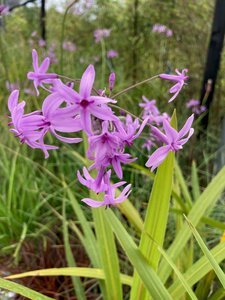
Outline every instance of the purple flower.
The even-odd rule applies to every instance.
[[[134,140],[137,139],[142,132],[148,121],[148,117],[142,122],[141,127],[137,118],[133,121],[131,115],[127,115],[125,124],[122,122],[118,120],[115,124],[117,131],[115,134],[120,140],[120,144],[121,142],[123,147],[125,145],[131,146],[132,145]]]
[[[149,153],[151,149],[151,148],[155,146],[154,137],[153,135],[150,135],[149,138],[147,138],[142,146],[143,150],[145,147]]]
[[[9,11],[9,7],[3,4],[1,4],[0,7],[0,16],[7,15]]]
[[[107,52],[107,57],[109,58],[113,58],[118,57],[118,52],[112,49]]]
[[[96,135],[90,136],[88,140],[89,143],[89,147],[87,151],[87,155],[90,160],[95,160],[95,163],[99,166],[104,165],[105,167],[108,166],[108,161],[106,164],[105,161],[107,157],[108,159],[108,156],[112,156],[118,147],[119,143],[119,139],[115,134],[115,132],[110,132],[108,131],[108,127],[109,125],[107,121],[102,122],[102,131],[100,135]]]
[[[186,81],[189,77],[185,74],[188,72],[188,69],[183,69],[182,72],[179,72],[177,68],[175,71],[176,71],[177,75],[164,74],[160,74],[159,77],[162,79],[173,81],[177,82],[176,83],[169,91],[170,93],[174,94],[168,102],[172,102],[177,96],[181,90],[184,84],[185,84],[185,79]]]
[[[18,103],[19,90],[14,90],[11,94],[8,101],[8,107],[11,114],[11,121],[8,126],[13,126],[14,128],[9,130],[12,132],[20,139],[21,143],[25,143],[32,148],[36,148],[41,149],[44,153],[46,159],[49,155],[48,150],[58,149],[58,147],[50,145],[46,145],[43,140],[46,133],[45,128],[45,122],[43,117],[40,112],[41,111],[36,111],[32,113],[24,115],[25,102]]]
[[[77,176],[80,183],[85,186],[97,193],[104,192],[107,190],[107,186],[104,182],[103,178],[104,174],[104,168],[101,168],[100,172],[98,172],[96,179],[93,179],[86,168],[84,166],[83,168],[83,172],[85,179],[82,177],[79,171],[77,171]]]
[[[15,89],[19,89],[20,86],[18,81],[14,83],[12,83],[7,80],[6,83],[6,88],[9,89],[7,90],[11,92],[15,90]]]
[[[64,137],[56,133],[56,131],[64,132],[68,133],[80,131],[82,130],[82,128],[79,116],[76,115],[73,105],[61,108],[60,106],[64,103],[64,99],[56,93],[50,94],[52,95],[47,96],[43,103],[42,108],[42,112],[44,119],[46,132],[49,131],[58,139],[66,143],[77,143],[82,141],[82,138],[74,138]]]
[[[126,183],[125,181],[120,182],[111,185],[110,182],[111,171],[110,170],[105,174],[104,179],[104,181],[107,187],[107,189],[105,192],[104,198],[103,201],[97,201],[90,198],[86,198],[82,199],[82,201],[91,207],[97,208],[98,207],[105,206],[107,207],[114,206],[117,204],[121,203],[125,200],[127,199],[131,192],[130,187],[131,189],[131,184],[130,184],[126,186],[118,197],[114,196],[116,195],[116,189]]]
[[[110,103],[108,102],[116,103],[116,101],[106,97],[98,96],[92,96],[91,94],[94,82],[95,76],[95,70],[93,65],[89,65],[82,77],[80,83],[79,93],[70,88],[59,81],[56,82],[54,89],[66,100],[74,104],[74,108],[77,113],[79,113],[81,122],[83,129],[87,134],[92,135],[91,116],[92,115],[102,120],[116,121],[118,117],[114,116],[112,109],[108,107],[104,104]]]
[[[94,32],[94,34],[95,42],[98,43],[103,39],[110,36],[111,32],[111,29],[96,29]]]
[[[58,60],[54,51],[54,47],[53,44],[50,48],[49,46],[48,52],[48,56],[50,60],[50,63],[53,64],[57,64],[58,62]]]
[[[165,133],[164,135],[160,130],[153,126],[152,125],[152,130],[155,135],[164,143],[167,145],[158,148],[149,158],[145,165],[148,167],[151,167],[151,171],[152,171],[160,165],[164,160],[170,151],[176,152],[183,148],[183,146],[189,139],[193,134],[195,129],[191,128],[194,119],[194,115],[191,115],[187,120],[182,129],[178,132],[172,127],[171,127],[170,123],[166,120],[163,121],[163,126]]]
[[[35,96],[36,94],[34,90],[30,88],[24,88],[24,93],[32,96]]]
[[[45,47],[46,45],[46,41],[45,40],[41,38],[41,40],[40,38],[38,42],[39,46],[40,47]]]
[[[69,41],[64,41],[63,44],[63,49],[68,50],[66,51],[72,52],[76,51],[76,45],[73,43]]]
[[[52,83],[52,80],[58,78],[57,74],[51,73],[46,73],[48,69],[50,63],[50,59],[48,57],[44,59],[39,68],[38,61],[38,55],[36,50],[34,48],[32,51],[33,64],[34,72],[30,72],[27,74],[27,78],[31,80],[33,80],[35,89],[36,89],[37,95],[39,95],[39,92],[37,88],[38,86],[42,86],[42,83]]]
[[[173,31],[166,26],[167,25],[159,24],[154,24],[152,28],[152,32],[155,32],[162,33],[166,35],[166,37],[171,37],[173,35]]]
[[[142,98],[144,102],[145,103],[141,103],[138,105],[144,109],[143,118],[154,116],[154,117],[159,116],[160,113],[156,105],[156,100],[151,100],[151,101],[144,96],[142,96]]]
[[[166,34],[167,37],[169,37],[173,36],[173,31],[171,29],[167,29]]]
[[[111,74],[110,72],[109,81],[109,89],[111,93],[113,89],[115,84],[116,76],[114,72],[112,72]]]
[[[206,111],[207,107],[206,109],[206,106],[202,105],[200,105],[200,101],[198,100],[193,99],[189,100],[186,104],[186,107],[189,108],[191,108],[193,113],[197,115],[198,115]]]

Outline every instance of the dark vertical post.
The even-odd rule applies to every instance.
[[[225,32],[225,0],[216,0],[211,35],[208,50],[207,60],[206,63],[202,88],[200,97],[200,101],[207,107],[208,111],[210,107],[213,99],[214,90],[220,63],[221,54]],[[204,117],[201,122],[202,127],[206,130],[208,123],[208,112],[207,113]]]
[[[41,9],[40,24],[41,36],[43,40],[46,40],[46,13],[45,4],[45,0],[41,0]]]

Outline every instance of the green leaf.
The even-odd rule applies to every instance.
[[[117,238],[125,252],[127,256],[137,272],[146,288],[153,299],[162,300],[173,300],[165,287],[159,278],[156,273],[150,266],[145,258],[140,251],[135,243],[122,224],[112,211],[110,208],[105,211],[107,220],[112,228]],[[135,298],[138,299],[140,298]]]
[[[53,298],[48,297],[41,294],[28,288],[21,285],[17,283],[12,282],[8,280],[0,278],[0,288],[2,288],[10,291],[25,297],[29,299],[36,300],[53,300]]]
[[[202,258],[201,258],[188,269],[183,276],[184,276],[189,285],[192,286],[198,282],[201,279],[209,272],[213,269],[212,266],[208,260],[204,255]],[[217,263],[219,263],[225,259],[225,241],[223,241],[216,246],[210,251]],[[169,290],[174,300],[179,299],[180,299],[185,292],[183,288],[183,287],[177,279],[170,287]]]
[[[188,283],[185,278],[182,274],[178,269],[174,263],[166,253],[161,247],[158,247],[158,248],[160,252],[168,263],[172,268],[177,276],[180,282],[186,291],[189,295],[192,300],[198,300],[198,299],[192,290],[190,285]]]
[[[84,277],[104,280],[106,278],[102,269],[94,268],[73,267],[68,267],[66,268],[59,268],[43,269],[31,271],[13,275],[8,276],[7,278],[10,279],[17,279],[26,277],[39,276],[69,276]],[[120,273],[121,282],[126,285],[131,286],[133,281],[133,278],[127,275],[121,274]]]
[[[200,195],[201,194],[200,189],[199,183],[197,170],[195,161],[193,161],[192,166],[192,191],[194,200],[198,199],[198,198]]]
[[[142,233],[139,247],[141,252],[155,271],[157,271],[160,257],[160,253],[157,246],[158,245],[162,246],[164,241],[165,234],[167,222],[169,211],[169,206],[172,189],[173,177],[173,173],[174,153],[170,152],[165,160],[158,168],[154,181],[150,197],[148,204],[144,225],[144,229]],[[131,292],[131,300],[141,299],[145,299],[146,291],[143,286],[142,282],[139,275],[135,271],[134,277],[134,281]],[[175,112],[172,118],[172,122],[176,123],[176,117]]]
[[[71,267],[76,267],[76,263],[70,246],[68,229],[67,224],[65,208],[65,199],[63,199],[62,215],[63,217],[63,231],[64,245],[67,262],[68,266]],[[73,284],[75,293],[78,300],[85,300],[86,298],[83,286],[79,278],[71,277]]]
[[[192,206],[192,199],[190,194],[188,190],[188,188],[183,175],[181,170],[176,160],[175,161],[175,175],[178,182],[181,188],[182,193],[186,203],[190,209]]]
[[[223,271],[219,265],[216,260],[207,247],[196,229],[193,225],[188,218],[185,217],[186,220],[196,240],[202,251],[209,261],[218,278],[222,285],[225,290],[225,275]]]
[[[122,287],[119,274],[120,274],[119,267],[119,263],[117,251],[114,238],[113,232],[111,228],[106,219],[105,214],[106,210],[102,207],[98,208],[93,208],[92,211],[94,222],[94,226],[97,237],[99,252],[101,260],[101,266],[104,271],[105,277],[105,283],[107,295],[107,300],[115,299],[122,300]]]
[[[121,212],[129,221],[135,228],[136,229],[138,234],[140,234],[142,231],[143,233],[144,225],[143,221],[138,211],[128,199],[127,200],[121,203],[117,206]]]
[[[216,175],[208,186],[196,201],[194,204],[187,217],[191,221],[194,226],[197,226],[203,216],[207,215],[209,208],[213,207],[219,197],[223,191],[225,187],[225,167],[223,167],[220,172]],[[167,253],[174,262],[177,259],[184,248],[187,242],[190,238],[192,234],[191,233],[188,225],[184,224],[181,228],[173,242],[167,251]],[[161,277],[164,283],[169,277],[171,273],[171,268],[164,259],[163,259],[160,265],[159,271],[160,279]]]

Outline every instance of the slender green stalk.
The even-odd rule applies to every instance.
[[[61,31],[60,46],[60,70],[62,71],[60,71],[63,75],[63,66],[64,60],[63,62],[64,57],[63,42],[64,41],[65,29],[66,18],[68,13],[70,9],[78,0],[74,0],[71,4],[68,5],[63,16],[62,27]]]
[[[128,87],[121,91],[117,93],[112,96],[113,99],[133,89],[139,86],[149,82],[159,77],[159,75],[155,75],[155,76],[148,78],[142,81]]]

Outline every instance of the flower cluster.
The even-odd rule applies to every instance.
[[[173,36],[173,31],[166,26],[167,25],[159,24],[154,24],[152,28],[152,32],[154,32],[161,33],[166,35],[166,37],[170,37]]]
[[[126,185],[119,196],[116,189],[124,185],[122,165],[134,162],[136,158],[127,153],[127,148],[131,147],[135,140],[139,137],[146,125],[150,123],[163,124],[165,135],[153,125],[151,131],[158,140],[162,141],[166,145],[161,147],[152,154],[146,164],[153,170],[162,162],[170,151],[179,151],[193,133],[191,126],[193,121],[193,115],[189,118],[183,128],[178,132],[170,126],[168,115],[160,114],[155,104],[155,100],[150,101],[144,97],[141,105],[144,109],[143,122],[139,122],[138,118],[134,119],[129,115],[123,116],[116,116],[111,107],[110,103],[117,103],[110,96],[115,84],[115,73],[111,73],[109,77],[109,97],[106,90],[97,91],[94,87],[95,70],[93,65],[89,65],[82,76],[78,91],[74,90],[71,82],[66,83],[62,82],[59,75],[48,72],[50,61],[48,57],[39,65],[37,52],[33,49],[32,53],[33,63],[33,71],[27,74],[28,79],[33,81],[37,95],[39,95],[39,86],[50,94],[44,99],[41,109],[25,114],[25,101],[19,102],[19,90],[12,91],[8,101],[8,107],[11,114],[9,125],[14,135],[20,139],[21,143],[25,143],[32,148],[42,149],[46,159],[49,155],[49,150],[59,149],[54,145],[50,145],[45,142],[46,135],[51,134],[57,139],[65,143],[79,143],[83,139],[79,136],[68,137],[64,134],[74,134],[84,131],[88,144],[86,156],[92,162],[89,169],[83,167],[83,176],[78,170],[77,175],[79,182],[97,194],[103,193],[103,202],[88,198],[81,200],[91,207],[109,206],[119,204],[127,198],[131,191],[131,184]],[[111,185],[111,175],[113,171],[121,181]],[[89,173],[91,170],[94,176]]]

